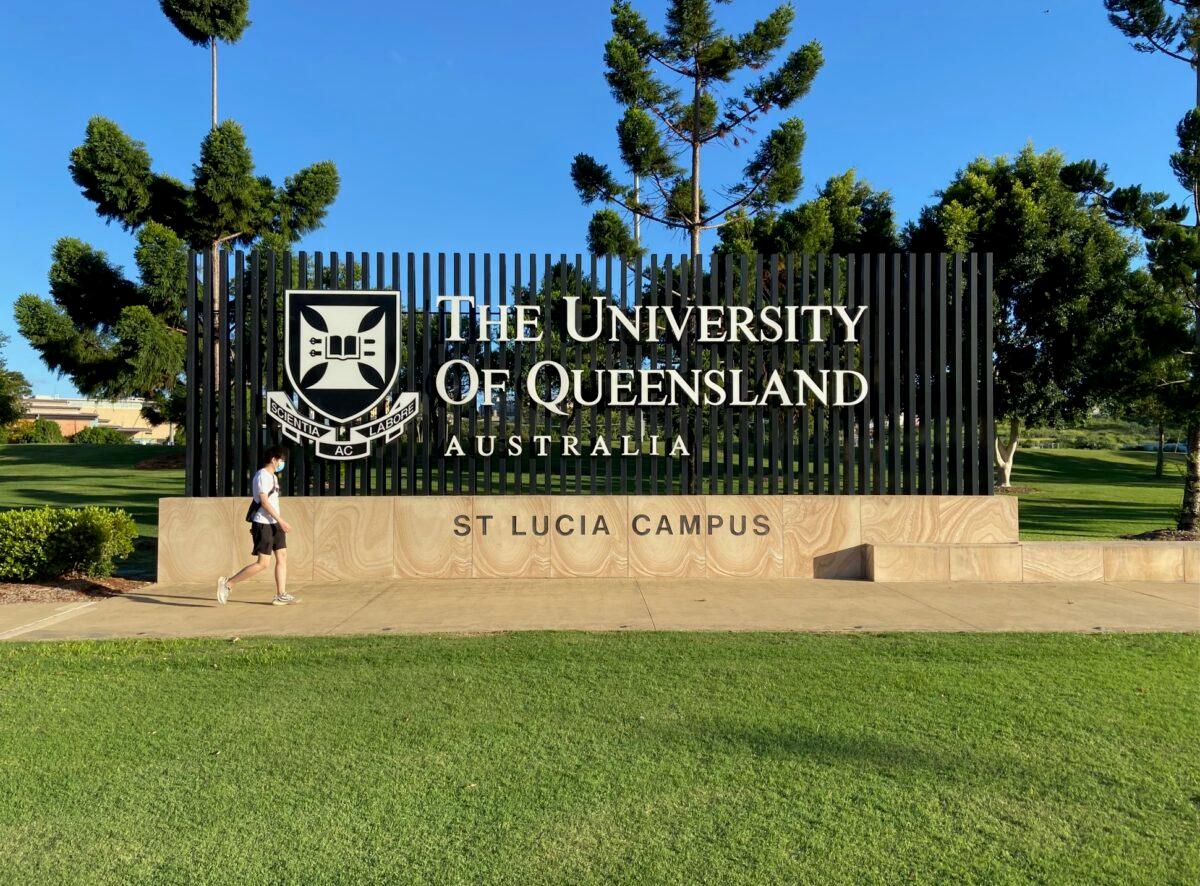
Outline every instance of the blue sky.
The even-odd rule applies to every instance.
[[[251,0],[252,26],[238,45],[221,48],[221,114],[245,126],[259,171],[277,180],[314,160],[333,159],[341,172],[343,188],[322,229],[305,240],[308,249],[580,252],[591,209],[581,206],[568,179],[569,160],[581,149],[614,161],[616,108],[602,77],[602,48],[609,32],[608,0],[409,2],[390,0]],[[976,155],[1012,154],[1028,142],[1108,162],[1115,180],[1175,191],[1167,163],[1176,123],[1194,96],[1190,73],[1179,63],[1135,53],[1106,20],[1100,0],[863,0],[841,3],[794,1],[798,17],[790,46],[817,39],[827,61],[809,96],[791,110],[806,123],[805,198],[829,176],[851,168],[893,194],[900,219],[910,219],[957,170]],[[70,381],[55,378],[21,339],[12,317],[12,302],[21,292],[45,293],[50,247],[59,236],[76,235],[132,268],[132,238],[100,220],[69,178],[66,160],[92,114],[106,115],[147,145],[157,169],[187,179],[208,125],[208,54],[180,38],[151,0],[55,0],[4,11],[0,64],[6,112],[0,120],[0,329],[10,335],[9,366],[25,373],[38,393],[69,395]],[[716,148],[705,155],[705,185],[728,181],[746,160],[746,150]],[[723,24],[736,33],[777,4],[767,0],[739,0],[716,8]],[[686,249],[678,235],[651,232],[646,241],[658,251]],[[659,27],[665,0],[638,0],[637,5]]]

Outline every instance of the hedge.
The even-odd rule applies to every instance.
[[[93,426],[82,429],[73,435],[70,439],[72,443],[80,444],[107,445],[132,445],[132,437],[114,428]]]
[[[38,419],[33,421],[23,420],[19,421],[0,429],[0,442],[18,444],[34,444],[63,443],[64,439],[60,428],[56,423],[47,419]]]
[[[0,512],[0,580],[19,581],[35,578],[55,578],[82,575],[102,576],[112,574],[114,561],[123,559],[132,553],[136,529],[133,519],[124,510],[87,507],[77,509],[44,507]]]

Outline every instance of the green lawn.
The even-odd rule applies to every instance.
[[[1021,450],[1017,453],[1013,476],[1013,485],[1036,488],[1037,492],[1021,495],[1019,506],[1022,539],[1112,538],[1127,534],[1174,526],[1182,495],[1184,459],[1182,455],[1168,454],[1164,478],[1154,477],[1155,454],[1147,452],[1099,450]]]
[[[1200,878],[1200,777],[1196,765],[1200,637],[1185,635],[908,635],[904,636],[524,634],[461,638],[401,637],[0,645],[0,882],[870,882],[1197,882]]]
[[[139,462],[173,450],[157,446],[23,445],[0,445],[0,508],[51,506],[74,507],[89,505],[123,508],[134,518],[141,541],[134,555],[118,569],[119,573],[153,578],[155,570],[154,551],[143,539],[157,539],[157,501],[161,497],[183,494],[183,470],[140,470],[133,467]]]

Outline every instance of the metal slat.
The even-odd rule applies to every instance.
[[[856,487],[858,463],[856,433],[856,415],[853,407],[842,407],[838,410],[843,413],[844,421],[842,429],[843,444],[841,493],[845,495],[853,494]],[[849,315],[853,317],[853,312],[861,296],[857,289],[857,257],[851,254],[844,257],[845,265],[845,306]],[[858,343],[848,341],[848,334],[844,330],[839,337],[841,344],[841,357],[843,369],[850,370],[857,370],[860,349]],[[847,383],[845,389],[847,394],[853,393],[853,389]]]
[[[470,334],[466,337],[472,344],[473,357],[485,371],[492,369],[492,349],[487,341],[479,340],[479,313],[475,309],[475,252],[467,256],[467,293],[470,297]],[[470,401],[470,469],[467,481],[467,492],[472,495],[479,491],[476,475],[479,468],[476,464],[475,437],[479,432],[479,397],[473,397]],[[492,255],[484,252],[484,317],[492,303]],[[492,455],[483,455],[485,479],[483,488],[489,492],[492,488]],[[490,435],[491,430],[492,409],[484,408],[482,436]],[[462,291],[456,288],[455,294]]]
[[[525,491],[524,472],[524,463],[529,462],[531,479],[533,473],[532,460],[526,452],[526,444],[522,443],[522,450],[514,456],[515,490],[518,494]],[[519,326],[515,323],[516,313],[515,308],[521,303],[522,257],[517,253],[514,258],[512,294],[513,302],[514,335]],[[514,419],[513,436],[522,437],[522,420],[524,395],[517,388],[514,392]],[[518,343],[509,343],[513,355],[514,379],[523,379],[522,355],[524,348]],[[505,291],[503,255],[500,270],[500,283],[502,295]]]
[[[589,407],[590,433],[589,451],[597,436],[597,414],[600,406]],[[589,468],[589,486],[588,491],[594,495],[597,491],[597,482],[596,459],[587,457]],[[598,357],[596,340],[593,340],[589,345],[588,349],[590,356],[588,365],[594,378],[598,368]],[[591,284],[590,289],[592,297],[597,296],[597,258],[594,254],[590,256]],[[585,449],[582,440],[580,446],[581,458]]]
[[[949,490],[946,443],[948,415],[947,380],[946,376],[948,335],[947,322],[947,301],[948,293],[946,259],[945,254],[938,253],[938,290],[936,320],[937,355],[935,385],[937,400],[938,417],[935,427],[935,460],[937,471],[935,489],[936,494],[947,494]]]
[[[310,484],[313,476],[308,447],[296,447],[300,450],[293,453],[293,460],[296,464],[296,470],[285,472],[288,476],[288,495],[295,495],[298,488],[303,495],[311,494]],[[306,255],[303,251],[299,253],[297,264],[298,281],[297,288],[307,288],[307,260]],[[272,328],[272,349],[283,334],[275,316],[275,299],[273,295],[270,306],[269,322]],[[291,257],[290,252],[285,257],[284,291],[292,287],[291,268]],[[286,372],[281,372],[276,390],[281,390],[290,396],[292,387],[286,380]],[[272,374],[278,371],[273,357]],[[281,355],[286,351],[280,346],[277,353]]]
[[[420,398],[422,390],[418,383],[417,368],[417,330],[419,315],[416,275],[416,254],[409,251],[406,255],[406,285],[405,302],[407,306],[407,359],[406,363],[407,375],[407,389],[417,393]],[[409,430],[405,436],[405,487],[408,495],[417,494],[418,465],[417,461],[418,435],[422,420],[419,414],[411,421]],[[427,403],[420,402],[420,413],[427,411]]]
[[[803,494],[810,494],[811,447],[810,447],[812,416],[813,412],[809,407],[810,400],[806,397],[803,405],[800,432],[800,478],[799,491]],[[811,297],[811,277],[810,256],[806,253],[801,256],[801,306],[809,306]],[[812,369],[809,340],[810,336],[801,327],[800,336],[800,367],[803,371],[812,373]]]
[[[583,260],[580,254],[575,255],[575,265],[574,295],[581,301],[582,297]],[[575,460],[574,492],[579,495],[582,491],[583,459],[581,448]],[[582,439],[582,407],[577,401],[573,413],[574,433],[577,443]],[[576,341],[574,347],[575,353],[574,368],[583,368],[583,347],[581,342]],[[566,296],[567,268],[564,256],[561,273],[563,285],[560,289],[560,295]],[[566,364],[566,350],[570,347],[564,335],[560,340],[562,362]],[[560,464],[565,474],[565,455],[560,457]],[[563,492],[567,489],[564,481],[560,487]]]
[[[430,254],[426,252],[421,254],[421,307],[420,316],[422,326],[420,340],[420,390],[422,394],[420,459],[421,463],[421,493],[426,495],[433,494],[433,481],[431,456],[434,398],[435,394],[431,379],[430,367],[432,340],[431,293],[431,261]]]
[[[841,409],[834,407],[828,412],[828,425],[826,431],[829,437],[829,469],[828,488],[829,495],[838,495],[841,467]],[[842,369],[841,360],[841,350],[835,330],[836,325],[832,316],[826,325],[826,348],[829,353],[829,378],[836,378],[836,371]],[[833,265],[833,282],[829,289],[829,306],[841,304],[841,256],[835,255],[829,257],[829,264]]]
[[[664,282],[660,305],[673,305],[675,288],[674,279],[676,267],[672,256],[667,256],[664,262]],[[668,406],[663,406],[663,438],[662,443],[664,452],[669,453],[669,441],[673,440],[674,427],[673,410]],[[670,331],[665,322],[662,337],[662,369],[672,368],[674,353]],[[665,494],[674,493],[674,458],[667,454],[664,460],[665,472]]]
[[[964,493],[963,435],[963,385],[964,379],[963,352],[962,257],[961,253],[956,253],[954,259],[954,283],[952,295],[953,327],[953,360],[951,372],[953,379],[953,410],[951,420],[951,451],[953,478],[953,494],[960,495]]]
[[[232,383],[230,360],[230,324],[228,290],[229,271],[228,264],[229,253],[223,249],[219,255],[218,270],[218,285],[219,301],[217,314],[218,322],[220,377],[218,403],[218,419],[216,425],[216,438],[219,454],[217,496],[231,495],[230,478],[231,473],[230,456],[231,449],[230,400],[230,391]]]
[[[358,475],[361,467],[366,467],[360,460],[356,459],[346,462],[340,469],[340,473],[344,474],[345,490],[350,495],[356,494],[358,486]],[[355,289],[355,256],[348,251],[345,255],[344,271],[345,275],[345,289],[350,290]],[[335,276],[334,289],[338,286]]]
[[[859,336],[860,371],[866,380],[867,394],[858,408],[859,437],[858,444],[858,483],[855,490],[858,495],[870,494],[871,440],[871,422],[874,388],[871,377],[871,357],[872,331],[874,320],[871,299],[871,263],[869,255],[862,255],[858,266],[857,303],[866,307],[862,320],[858,328]]]
[[[815,462],[813,472],[813,493],[818,495],[823,493],[826,480],[826,408],[818,401],[816,405],[813,437],[815,444]],[[825,295],[826,267],[825,254],[818,254],[816,264],[815,305],[821,307],[826,305]],[[817,341],[815,350],[815,364],[816,376],[819,380],[825,368],[825,357],[828,350],[827,344]],[[828,324],[824,324],[824,328],[828,331]]]
[[[969,389],[968,406],[969,414],[966,430],[968,460],[968,492],[975,496],[981,492],[980,472],[979,419],[980,381],[978,344],[979,334],[978,276],[979,272],[977,253],[971,253],[969,259],[969,285],[970,295],[968,303],[969,319],[967,332],[966,357],[969,370]]]
[[[202,460],[201,479],[202,495],[211,496],[216,494],[216,410],[215,379],[219,360],[216,330],[218,321],[214,306],[214,291],[216,270],[210,253],[207,249],[202,257],[203,277],[203,290],[200,296],[201,307],[200,314],[201,351],[203,366],[203,378],[201,456]]]
[[[517,382],[517,376],[512,370],[509,359],[509,346],[505,339],[506,333],[497,335],[496,364],[497,368],[507,368],[510,372],[509,385],[505,390],[499,405],[498,438],[497,456],[500,494],[508,493],[508,472],[509,464],[507,450],[508,426],[508,388],[512,388]],[[498,269],[497,288],[494,302],[498,307],[498,313],[506,330],[509,319],[506,284],[506,257],[502,252],[498,257]],[[488,304],[493,304],[490,286],[490,255],[485,257],[485,282]]]
[[[251,277],[249,314],[250,318],[249,389],[249,471],[257,470],[260,464],[263,445],[262,439],[264,390],[262,379],[262,362],[261,347],[262,335],[261,308],[262,304],[261,285],[261,254],[257,251],[251,254]]]
[[[754,409],[752,413],[755,461],[753,477],[753,489],[756,494],[762,493],[762,488],[765,477],[763,429],[762,422],[763,409]],[[752,307],[756,317],[760,315],[763,305],[763,255],[757,255],[755,259],[754,272],[753,302]],[[764,377],[764,357],[761,336],[753,345],[751,363],[746,364],[755,368],[754,388],[757,390],[759,386],[758,382]]]
[[[185,364],[186,392],[186,419],[184,425],[185,467],[185,488],[190,496],[200,495],[197,449],[197,441],[203,433],[199,420],[198,397],[200,386],[197,379],[198,315],[198,305],[196,281],[196,253],[189,249],[187,256],[186,304],[185,309],[187,355]]]
[[[437,493],[445,495],[448,491],[450,475],[445,454],[445,434],[450,413],[446,403],[440,397],[434,396],[433,400],[434,404],[435,431],[431,436],[430,444],[437,447],[434,456],[437,467]],[[436,316],[435,332],[437,352],[437,366],[431,368],[430,386],[433,392],[438,368],[447,362],[446,322],[446,306],[444,302],[436,305],[431,319]],[[437,256],[437,296],[447,295],[446,282],[446,253],[439,252]]]
[[[985,277],[983,298],[984,350],[982,357],[984,364],[984,446],[981,454],[982,468],[985,484],[985,494],[992,495],[995,491],[995,472],[993,466],[993,454],[995,450],[995,425],[993,384],[994,380],[993,348],[994,326],[993,285],[993,258],[991,252],[984,255],[984,273]]]
[[[613,307],[613,290],[612,281],[613,263],[611,255],[605,255],[605,277],[604,304],[607,310]],[[615,345],[607,340],[608,338],[601,326],[601,335],[598,340],[603,343],[604,370],[613,370],[613,350]],[[604,437],[609,441],[613,441],[615,432],[614,409],[610,406],[606,406],[604,412]],[[614,493],[614,471],[615,465],[611,456],[605,460],[605,492],[610,495]]]
[[[891,323],[890,346],[891,366],[891,378],[889,402],[889,426],[890,464],[888,488],[891,494],[899,494],[901,490],[901,462],[902,430],[900,426],[901,366],[902,365],[901,344],[901,332],[902,288],[900,255],[896,254],[891,257],[891,295],[889,309]]]
[[[690,494],[704,494],[704,476],[707,447],[704,418],[706,407],[689,405],[681,407],[681,411],[688,416],[689,427],[687,467]],[[704,300],[707,280],[706,269],[709,257],[697,254],[690,263],[689,292],[689,301],[697,313]],[[688,358],[689,378],[692,370],[698,370],[702,373],[705,367],[700,337],[698,316],[685,327],[686,343],[683,349]],[[703,405],[704,386],[701,380],[697,393]]]
[[[401,484],[402,462],[402,445],[409,435],[405,435],[390,443],[390,470],[385,493],[392,496],[400,495],[404,489]],[[391,252],[391,265],[390,288],[398,293],[401,293],[401,267],[399,252]],[[403,296],[398,295],[401,327],[398,334],[399,338],[396,344],[398,364],[402,357],[406,316],[403,310]],[[401,385],[398,392],[407,391],[407,386]]]
[[[931,433],[933,429],[933,380],[932,318],[933,308],[932,285],[932,267],[931,256],[927,254],[922,257],[922,339],[921,362],[922,398],[920,440],[922,462],[920,490],[922,494],[931,494],[935,487],[933,475],[933,457]]]
[[[619,265],[620,275],[619,286],[620,309],[627,314],[629,308],[629,298],[628,277],[631,270],[628,266],[625,257],[621,257]],[[624,456],[616,456],[620,473],[620,494],[625,495],[630,493],[628,466],[628,458]],[[617,344],[619,351],[617,357],[618,367],[625,368],[629,366],[630,357],[628,336],[622,333]],[[622,437],[631,431],[627,420],[631,414],[631,410],[621,406],[618,410],[618,416],[620,423],[620,433]],[[622,445],[625,440],[621,439]]]
[[[675,431],[668,430],[667,439],[668,464],[669,472],[676,458],[671,454],[675,434],[682,438],[686,446],[691,446],[688,417],[691,411],[687,406],[681,406],[676,415],[676,409],[668,405],[666,409],[675,425]],[[693,270],[692,261],[688,256],[681,256],[677,268],[678,283],[676,290],[679,296],[677,301],[673,296],[669,302],[677,307],[680,311],[688,304],[690,289],[690,277]],[[673,355],[668,365],[677,365],[681,371],[686,370],[687,358],[686,326],[678,340],[672,335],[668,337]],[[680,457],[678,468],[680,492],[686,494],[690,488],[690,462],[685,454]],[[668,492],[673,493],[676,489],[668,478]]]
[[[917,348],[916,316],[917,312],[916,263],[916,256],[910,253],[907,258],[907,299],[905,305],[906,318],[905,353],[906,354],[903,410],[904,449],[905,463],[903,489],[906,494],[914,494],[917,490],[916,474],[915,429],[915,405],[916,397],[915,380],[917,372],[916,360]]]
[[[875,336],[873,346],[875,357],[873,377],[873,398],[874,412],[872,473],[873,477],[872,491],[876,494],[884,494],[886,481],[886,409],[887,389],[885,383],[887,344],[886,328],[887,316],[887,267],[884,255],[877,255],[876,260],[873,299],[873,307]]]

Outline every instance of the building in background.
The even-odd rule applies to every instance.
[[[66,438],[87,427],[105,427],[114,429],[129,436],[136,443],[165,443],[170,439],[174,425],[167,423],[154,427],[142,416],[141,411],[144,401],[139,398],[109,401],[83,398],[67,398],[43,396],[34,396],[24,400],[25,411],[22,417],[27,420],[46,419],[56,423]]]

